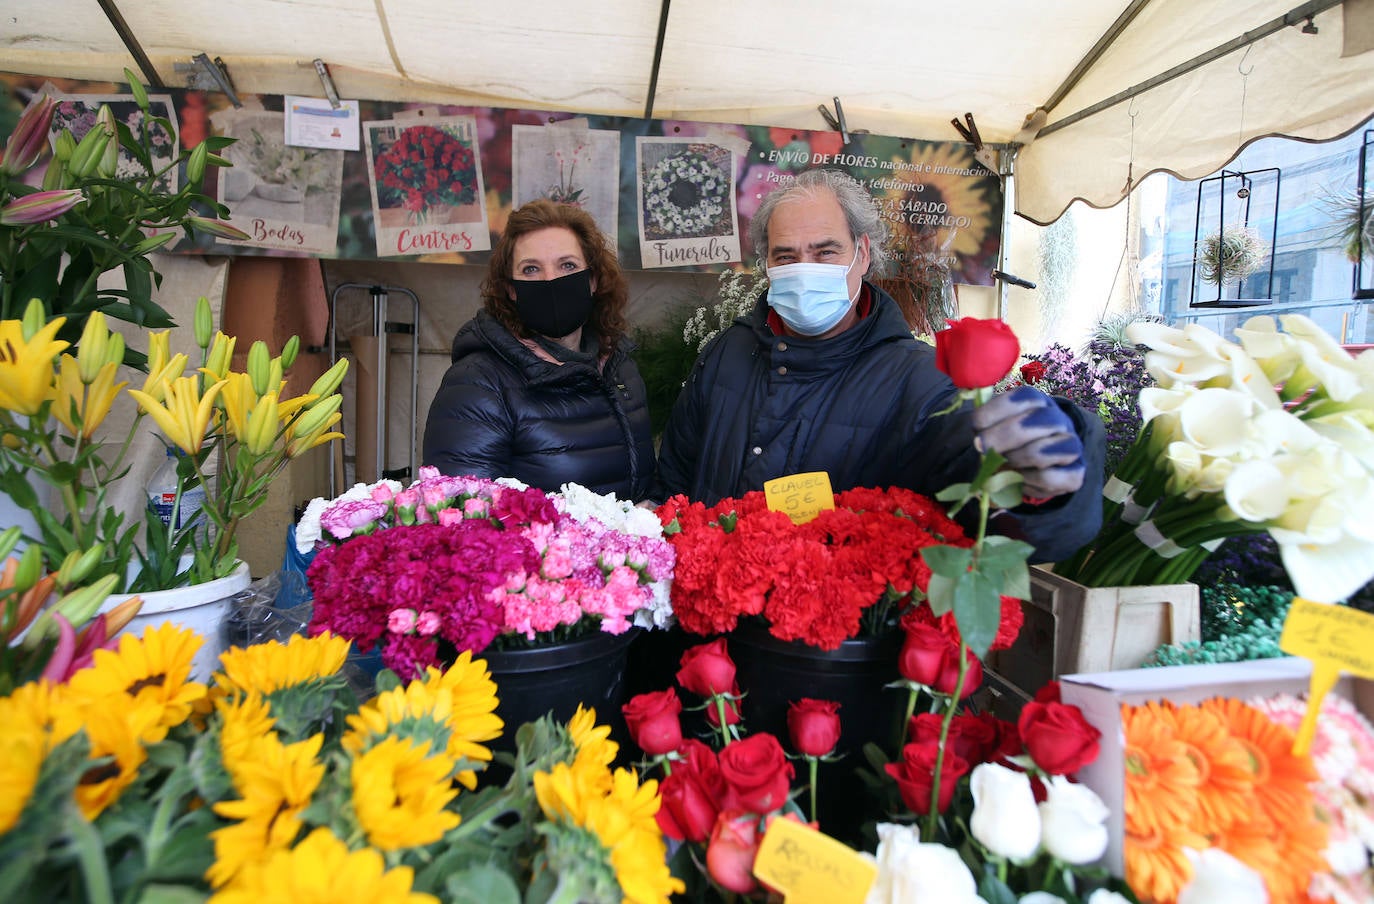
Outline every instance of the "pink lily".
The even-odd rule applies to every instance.
[[[57,612],[52,615],[58,626],[58,640],[41,674],[42,679],[55,683],[64,683],[69,676],[76,645],[75,631],[70,621]]]
[[[14,199],[0,207],[0,225],[9,225],[13,226],[37,224],[53,220],[70,210],[77,204],[85,200],[83,193],[78,189],[66,189],[34,192]]]
[[[57,683],[65,683],[77,672],[92,665],[95,651],[99,649],[113,650],[117,648],[117,638],[108,636],[105,614],[99,614],[78,634],[69,620],[59,613],[54,613],[53,617],[58,626],[58,641],[42,673],[42,678]]]
[[[35,164],[49,148],[49,131],[57,101],[45,94],[32,101],[21,116],[0,157],[0,174],[17,175],[27,170]]]

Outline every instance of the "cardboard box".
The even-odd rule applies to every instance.
[[[1124,736],[1121,717],[1121,704],[1138,705],[1166,698],[1178,704],[1194,704],[1213,697],[1226,697],[1244,700],[1283,693],[1306,695],[1312,664],[1306,659],[1292,657],[1227,664],[1197,665],[1069,675],[1061,677],[1062,701],[1079,707],[1088,721],[1102,732],[1098,760],[1078,772],[1077,778],[1097,793],[1109,809],[1109,844],[1103,863],[1116,877],[1124,876],[1123,842],[1124,836]],[[1353,697],[1351,679],[1344,676],[1334,692]]]

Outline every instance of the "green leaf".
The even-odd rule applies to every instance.
[[[968,571],[972,558],[972,548],[939,545],[926,547],[921,550],[921,554],[926,563],[934,573],[952,578]]]
[[[1000,590],[1000,580],[992,580],[979,570],[962,573],[955,581],[953,597],[953,610],[960,633],[966,644],[979,659],[984,658],[998,630],[1001,615]]]
[[[940,616],[951,611],[954,605],[955,583],[954,579],[932,572],[927,591],[927,603],[935,616]]]
[[[520,890],[507,872],[493,865],[488,864],[470,868],[449,875],[445,884],[447,894],[446,900],[455,904],[521,904]]]
[[[1008,886],[997,877],[996,870],[993,864],[987,863],[979,880],[977,890],[979,896],[989,904],[1017,904],[1019,898]]]
[[[959,483],[946,486],[945,488],[936,493],[936,498],[941,501],[946,501],[965,500],[970,496],[971,484],[967,483]]]
[[[137,900],[137,904],[201,904],[207,900],[207,893],[184,885],[153,884],[145,887],[143,892]]]

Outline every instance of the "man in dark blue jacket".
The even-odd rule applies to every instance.
[[[665,427],[659,458],[658,499],[680,493],[707,504],[758,489],[770,478],[811,471],[827,471],[834,489],[901,486],[931,496],[952,483],[970,480],[977,470],[980,448],[997,449],[1024,478],[1024,503],[993,522],[998,532],[1027,540],[1036,547],[1035,561],[1057,561],[1094,537],[1100,523],[1105,433],[1099,418],[1027,386],[998,396],[976,411],[967,406],[945,415],[958,390],[935,365],[934,349],[914,339],[894,300],[862,278],[883,261],[886,228],[868,192],[848,175],[832,170],[811,170],[765,198],[751,224],[752,245],[766,264],[771,287],[752,311],[716,337],[702,351]]]

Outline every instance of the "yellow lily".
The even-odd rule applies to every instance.
[[[171,358],[170,343],[170,329],[148,333],[149,347],[148,354],[148,372],[150,376],[164,368]],[[146,385],[143,391],[147,391]]]
[[[23,336],[22,322],[18,320],[0,320],[0,408],[26,415],[34,415],[49,396],[53,381],[53,359],[71,344],[54,338],[65,322],[66,317],[58,317],[43,326],[27,342]]]
[[[194,455],[199,452],[213,413],[215,399],[225,385],[225,381],[217,380],[201,394],[198,377],[190,376],[164,382],[164,401],[160,402],[149,394],[136,390],[129,390],[129,394],[156,423],[169,440],[188,454]]]
[[[317,397],[308,393],[292,398],[279,400],[278,416],[283,424],[288,424],[296,413],[316,401]],[[286,387],[284,380],[278,393]]]
[[[107,416],[120,390],[127,386],[127,382],[114,383],[119,365],[109,361],[98,369],[87,387],[79,360],[68,354],[62,354],[60,362],[59,374],[54,385],[54,403],[50,412],[74,436],[78,435],[88,440]]]
[[[182,353],[154,360],[157,349],[157,334],[153,334],[149,358],[149,371],[141,391],[157,402],[163,401],[163,391],[167,383],[180,377],[184,374],[189,359],[186,354]],[[165,357],[168,349],[164,340],[162,353]]]
[[[228,372],[222,381],[224,385],[219,400],[229,423],[230,429],[237,441],[246,444],[249,418],[252,411],[258,403],[258,396],[254,391],[248,374],[241,372]]]
[[[273,448],[279,427],[277,393],[269,392],[259,399],[249,418],[245,444],[250,452],[256,455],[263,455]]]
[[[337,397],[332,397],[320,406],[312,410],[296,421],[292,428],[292,438],[288,441],[287,450],[288,457],[294,459],[313,448],[335,439],[345,438],[341,432],[325,432],[340,421],[342,416],[338,409]]]

